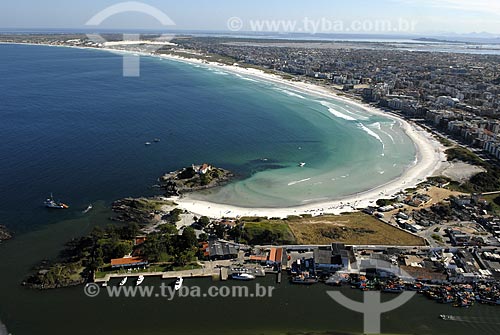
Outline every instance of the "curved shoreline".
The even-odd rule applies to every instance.
[[[405,189],[414,187],[428,177],[432,176],[442,166],[442,161],[446,159],[443,146],[426,131],[419,127],[396,115],[363,103],[343,97],[321,86],[303,82],[287,80],[273,74],[268,74],[261,70],[244,68],[213,63],[207,63],[198,59],[189,59],[168,55],[157,55],[157,57],[192,64],[200,65],[213,68],[243,76],[251,77],[284,86],[309,95],[339,100],[358,107],[371,114],[383,116],[399,122],[404,132],[414,143],[416,150],[416,162],[400,176],[393,180],[369,190],[353,195],[346,196],[341,199],[307,204],[299,206],[268,208],[251,208],[191,199],[189,195],[173,198],[182,208],[199,215],[204,215],[215,218],[226,216],[251,216],[284,217],[290,215],[305,214],[320,215],[325,213],[338,214],[345,212],[351,212],[372,205],[377,199],[389,197]]]
[[[171,55],[160,55],[128,50],[107,48],[78,47],[59,45],[16,43],[3,43],[7,44],[62,47],[86,50],[97,50],[121,54],[132,54],[174,61],[216,69],[234,74],[240,77],[254,78],[258,80],[279,85],[309,95],[341,101],[362,109],[370,114],[383,116],[398,122],[405,133],[414,143],[416,151],[416,162],[401,175],[393,180],[369,190],[346,196],[341,199],[318,202],[297,206],[269,208],[250,208],[192,199],[188,195],[171,198],[182,208],[198,215],[204,215],[215,218],[225,216],[252,216],[285,217],[289,215],[305,214],[320,215],[325,213],[338,214],[345,212],[349,212],[372,205],[377,199],[390,197],[404,189],[414,187],[440,169],[441,163],[445,158],[443,146],[427,132],[416,125],[411,124],[397,115],[382,110],[355,100],[344,97],[322,86],[304,82],[285,79],[277,75],[266,73],[262,70],[251,68],[243,68],[236,65],[228,65],[191,58],[187,58]]]

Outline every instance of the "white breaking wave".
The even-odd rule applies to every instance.
[[[241,79],[244,80],[254,82],[258,82],[258,81],[247,77],[236,73],[233,75],[235,75]]]
[[[378,130],[382,133],[389,137],[394,144],[395,142],[394,137],[389,133],[383,130],[382,131],[382,126],[380,122],[376,122],[370,125],[370,127],[372,127]],[[391,130],[393,126],[393,124],[392,123],[391,126]]]
[[[298,180],[300,181],[295,181],[288,183],[288,186],[291,186],[301,183],[311,180],[311,178],[306,178],[308,179]]]
[[[354,117],[358,120],[365,120],[363,121],[369,120],[369,117],[364,116],[356,113],[351,110],[351,109],[339,106],[336,106],[348,114],[353,116]],[[345,106],[349,107],[348,105]]]
[[[226,76],[230,74],[227,73],[222,71],[220,71],[216,69],[209,68],[209,71],[213,73]]]
[[[332,104],[329,103],[325,101],[320,101],[321,105],[327,107],[330,113],[339,118],[350,121],[355,121],[358,119],[352,118],[354,117],[342,113],[335,109]]]
[[[260,81],[256,80],[243,76],[242,75],[241,79],[244,80],[252,82],[258,82]]]
[[[367,127],[361,123],[358,123],[358,128],[362,129],[364,131],[369,135],[375,138],[382,144],[384,150],[385,148],[385,144],[379,135],[372,130]]]
[[[322,197],[324,198],[310,199],[306,199],[301,202],[304,204],[305,204],[313,202],[317,202],[326,200],[330,200],[329,199],[328,197]]]
[[[284,89],[277,88],[276,90],[277,90],[290,96],[295,97],[302,99],[306,99],[305,97],[301,95],[291,91]]]
[[[388,136],[391,140],[393,144],[394,143],[395,145],[395,141],[393,136],[392,135],[385,131],[381,130],[381,132]]]

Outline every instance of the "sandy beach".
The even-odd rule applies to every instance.
[[[198,215],[205,215],[213,218],[247,216],[285,217],[289,215],[305,214],[320,215],[327,213],[338,214],[345,212],[351,212],[374,204],[378,199],[391,197],[405,189],[413,187],[440,170],[442,162],[446,160],[443,146],[426,131],[418,126],[400,118],[396,115],[338,95],[326,88],[316,85],[303,82],[287,80],[275,75],[266,73],[260,70],[243,68],[236,65],[231,66],[215,63],[210,63],[197,59],[189,59],[168,55],[161,55],[162,58],[210,67],[242,76],[275,83],[309,95],[328,98],[333,98],[362,108],[368,112],[374,114],[382,115],[397,121],[415,144],[417,155],[415,163],[397,179],[368,191],[347,197],[341,200],[329,201],[285,208],[247,208],[209,202],[194,200],[188,194],[174,199],[182,208]]]

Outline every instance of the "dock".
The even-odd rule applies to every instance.
[[[106,283],[113,279],[121,279],[125,277],[136,277],[140,276],[149,277],[159,277],[162,279],[174,279],[178,277],[189,278],[212,278],[215,280],[221,280],[226,281],[229,277],[229,269],[226,267],[224,262],[206,262],[202,268],[187,270],[176,271],[160,272],[139,271],[114,273],[107,274],[101,278],[94,278],[94,282],[99,284]]]

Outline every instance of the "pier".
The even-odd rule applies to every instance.
[[[201,268],[176,271],[158,272],[153,272],[145,270],[141,271],[110,273],[101,278],[94,278],[94,282],[99,284],[108,282],[112,279],[116,278],[120,279],[126,277],[137,277],[141,275],[145,277],[159,277],[162,279],[174,279],[178,277],[189,278],[212,278],[216,280],[228,280],[228,271],[227,267],[229,263],[226,261],[218,261],[216,262],[205,262]]]

